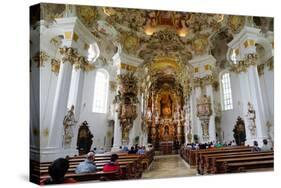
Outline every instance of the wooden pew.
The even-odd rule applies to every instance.
[[[200,155],[206,153],[214,153],[227,152],[231,152],[235,150],[236,151],[251,151],[252,149],[251,147],[239,146],[234,146],[230,147],[215,148],[209,149],[201,149],[193,150],[190,148],[182,148],[181,153],[181,155],[186,162],[193,168],[199,165],[200,159]]]
[[[198,170],[199,175],[200,174],[207,174],[211,173],[211,169],[214,168],[211,164],[213,163],[214,166],[214,158],[217,159],[224,159],[233,158],[248,157],[252,156],[269,155],[273,155],[273,152],[263,152],[257,153],[259,152],[245,151],[239,152],[224,153],[206,154],[202,155],[201,158]]]
[[[243,170],[241,170],[242,168],[245,172],[247,169],[251,169],[268,168],[273,169],[273,162],[274,158],[273,154],[266,155],[262,153],[257,152],[257,155],[253,156],[237,156],[226,158],[212,158],[211,167],[211,174],[221,173],[238,172]]]
[[[80,180],[78,181],[96,180],[100,180],[100,177],[105,180],[116,179],[133,179],[140,178],[144,169],[145,169],[150,165],[153,160],[155,154],[154,149],[146,152],[142,155],[135,154],[121,153],[116,153],[119,157],[118,161],[121,168],[124,173],[124,176],[116,178],[116,175],[109,173],[102,174],[102,170],[104,165],[110,161],[110,158],[113,153],[97,154],[95,156],[95,161],[97,169],[97,173],[91,173],[86,175],[84,174],[80,174],[76,177]],[[29,174],[34,174],[33,178],[36,178],[37,182],[41,179],[48,177],[48,168],[51,162],[45,162],[39,163],[31,160],[31,165],[32,173]],[[86,157],[85,155],[81,156],[68,157],[70,167],[65,177],[74,177],[78,174],[75,174],[75,170],[77,166],[80,162],[84,161]],[[38,173],[41,177],[35,177]]]

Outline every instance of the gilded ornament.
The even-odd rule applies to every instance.
[[[94,69],[95,67],[94,65],[89,63],[89,62],[85,57],[81,56],[79,56],[77,60],[76,62],[75,60],[74,67],[77,71],[78,70],[80,69],[86,72],[88,72]]]
[[[239,33],[241,31],[245,24],[245,17],[243,16],[236,16],[232,15],[228,17],[228,25],[231,31],[235,34]]]
[[[208,38],[206,37],[200,37],[192,41],[192,48],[195,52],[197,54],[203,54],[206,50],[208,46]]]
[[[139,47],[140,42],[138,37],[132,33],[123,32],[122,35],[121,40],[123,45],[123,49],[128,53],[135,53],[136,51]]]
[[[60,69],[60,61],[56,59],[51,59],[51,71],[55,73],[56,74],[58,74]]]
[[[66,5],[60,4],[52,4],[42,3],[41,6],[41,19],[49,23],[54,23],[56,18],[62,18],[66,9]]]
[[[264,64],[261,64],[257,66],[258,74],[260,76],[264,75]]]
[[[43,136],[48,137],[49,135],[49,129],[47,128],[46,127],[43,131]]]
[[[64,48],[59,48],[59,51],[62,56],[62,62],[65,63],[67,61],[71,63],[72,64],[74,64],[78,57],[77,51],[71,47],[62,47]]]
[[[274,68],[274,60],[272,56],[266,63],[266,64],[268,68],[268,70],[272,71]]]
[[[255,40],[249,39],[244,42],[244,47],[247,48],[255,46]]]
[[[48,60],[50,56],[44,51],[41,51],[37,53],[32,59],[37,65],[37,67],[44,67],[44,63]]]
[[[95,21],[96,20],[98,16],[98,12],[96,7],[90,6],[76,6],[76,10],[78,18],[87,26],[92,26]]]

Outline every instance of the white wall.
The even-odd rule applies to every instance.
[[[230,73],[230,77],[232,93],[233,105],[233,109],[231,110],[225,110],[227,111],[222,110],[221,124],[223,140],[226,141],[234,140],[233,133],[233,129],[236,122],[238,116],[240,116],[245,120],[244,116],[246,115],[244,114],[242,114],[242,103],[240,89],[240,84],[239,80],[238,75],[234,73]]]
[[[97,68],[96,70],[86,73],[85,74],[84,80],[83,95],[81,108],[80,117],[78,124],[79,125],[84,121],[86,120],[93,135],[94,135],[92,148],[93,147],[97,147],[98,148],[102,146],[103,148],[104,146],[108,149],[109,149],[111,142],[111,136],[105,139],[105,137],[109,134],[113,135],[112,130],[113,129],[109,126],[109,122],[107,113],[94,113],[92,109],[93,107],[94,87],[95,83],[96,73]],[[108,89],[108,97],[107,106],[108,106],[107,110],[109,113],[110,105],[112,102],[115,94],[110,91],[110,89]],[[107,67],[105,67],[109,73],[110,78],[109,79],[114,81],[115,75],[111,74]]]

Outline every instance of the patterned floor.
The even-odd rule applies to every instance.
[[[155,156],[154,160],[148,170],[144,172],[142,178],[144,179],[159,178],[178,177],[195,176],[196,174],[196,169],[191,169],[187,163],[178,155],[163,155],[161,156]]]

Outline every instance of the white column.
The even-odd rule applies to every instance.
[[[193,135],[196,134],[199,136],[199,142],[203,141],[202,135],[202,131],[201,122],[199,118],[197,116],[197,104],[196,100],[201,96],[201,88],[199,87],[195,87],[194,91],[193,92],[193,96],[191,101],[193,104],[191,106],[192,125]]]
[[[48,146],[53,149],[53,152],[56,152],[55,150],[59,150],[57,152],[61,152],[60,150],[62,149],[63,145],[63,120],[65,115],[67,111],[67,103],[69,94],[70,84],[71,79],[72,65],[69,61],[66,61],[61,63],[57,84],[55,97],[54,100],[54,104],[51,122],[49,139]]]
[[[121,147],[121,135],[122,137],[121,132],[122,132],[121,129],[120,122],[118,117],[118,113],[116,112],[114,116],[114,141],[112,150],[118,150],[119,148],[120,145]]]
[[[242,99],[243,113],[242,118],[243,118],[245,122],[246,134],[246,144],[252,145],[254,140],[258,141],[260,145],[262,144],[262,140],[267,137],[266,136],[266,131],[265,112],[263,103],[262,99],[262,95],[260,85],[258,74],[256,66],[250,66],[247,70],[247,72],[243,72],[239,73],[240,87]],[[255,119],[256,127],[256,136],[253,136],[249,128],[249,123],[247,118],[248,108],[248,102],[249,102],[254,105],[253,106],[256,113],[256,121]]]
[[[76,148],[79,125],[81,124],[83,120],[80,119],[80,115],[81,111],[83,112],[84,107],[81,107],[83,91],[84,79],[84,72],[80,69],[76,70],[75,67],[72,71],[71,83],[70,88],[70,94],[68,102],[68,109],[70,109],[71,105],[74,105],[74,113],[75,119],[77,122],[75,126],[73,128],[72,126],[74,135],[71,142],[71,149],[75,150]]]
[[[216,141],[216,135],[215,118],[214,102],[214,98],[213,89],[212,85],[208,84],[207,86],[206,84],[206,92],[207,96],[209,96],[211,100],[211,105],[212,115],[210,116],[209,125],[209,141]]]
[[[266,118],[265,113],[264,104],[262,96],[262,93],[260,85],[259,78],[256,66],[250,66],[248,69],[249,83],[251,95],[252,102],[255,110],[256,112],[256,122],[257,130],[256,128],[257,134],[257,140],[258,140],[260,145],[262,145],[262,140],[266,138],[267,138],[266,122]]]

